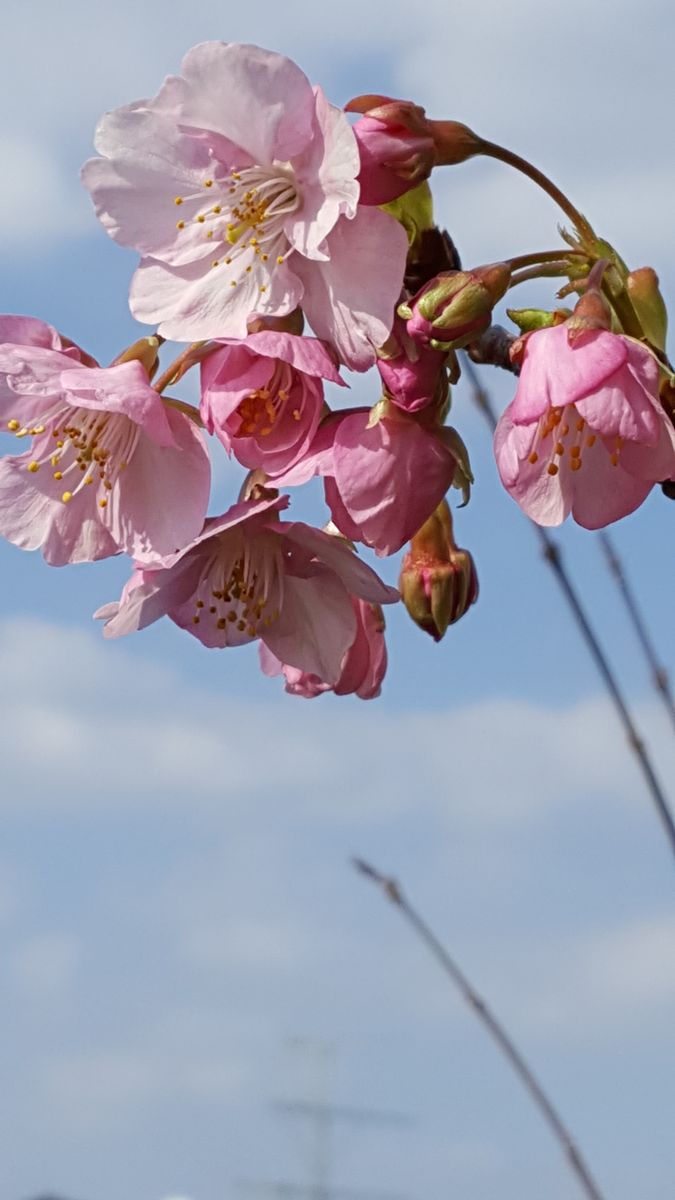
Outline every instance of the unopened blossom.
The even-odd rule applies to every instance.
[[[380,557],[394,553],[404,545],[434,510],[453,482],[457,467],[456,434],[448,429],[428,428],[384,401],[374,410],[361,408],[334,414],[323,423],[307,455],[293,468],[279,477],[274,485],[285,486],[303,483],[317,473],[324,477],[325,496],[335,525],[346,538],[369,545]]]
[[[388,396],[397,407],[409,412],[417,412],[435,402],[443,402],[447,393],[445,365],[447,360],[447,354],[413,338],[407,332],[405,321],[397,314],[390,338],[378,354],[377,367]]]
[[[292,466],[307,450],[317,430],[324,405],[323,378],[339,385],[343,383],[329,351],[318,339],[269,330],[263,330],[238,341],[226,341],[202,363],[201,374],[202,397],[200,411],[206,427],[242,465],[250,469],[260,468],[272,474]]]
[[[209,498],[210,464],[203,436],[188,417],[168,406],[151,386],[144,363],[135,359],[104,368],[46,324],[29,318],[0,317],[0,415],[4,428],[30,449],[19,455],[0,459],[0,534],[24,550],[40,549],[50,565],[96,560],[125,551],[141,562],[175,552],[201,529]]]
[[[358,143],[361,165],[359,176],[362,202],[366,204],[384,204],[396,199],[429,177],[435,161],[435,148],[431,127],[422,108],[409,101],[395,100],[382,96],[361,96],[349,102],[345,111],[364,113],[354,126],[354,132]]]
[[[543,526],[559,525],[570,513],[579,524],[590,529],[600,528],[634,511],[644,500],[656,482],[675,478],[675,432],[658,400],[659,369],[653,355],[639,343],[627,337],[602,330],[590,330],[572,338],[566,323],[530,334],[525,341],[523,362],[516,396],[499,421],[495,435],[495,453],[502,482],[527,515]]]
[[[287,314],[300,303],[317,336],[332,343],[346,365],[362,371],[374,361],[374,347],[386,341],[403,277],[407,247],[404,231],[393,218],[375,208],[359,205],[359,153],[349,121],[289,59],[254,46],[208,42],[192,48],[182,61],[182,75],[169,77],[156,96],[106,114],[98,127],[95,143],[101,157],[86,163],[82,174],[103,225],[114,239],[141,252],[143,258],[131,286],[130,304],[136,318],[156,325],[163,336],[180,340],[246,336],[250,316]]]
[[[278,660],[335,686],[342,674],[345,656],[357,637],[357,624],[353,596],[377,605],[397,601],[399,592],[389,587],[340,540],[302,523],[281,522],[278,514],[288,505],[288,497],[253,499],[235,505],[222,516],[208,519],[202,533],[164,568],[152,570],[137,569],[118,604],[107,605],[95,615],[105,619],[104,635],[111,638],[142,629],[165,615],[208,647],[232,647],[260,639]]]
[[[454,270],[440,273],[423,286],[414,298],[398,307],[398,313],[407,320],[407,330],[411,337],[437,348],[460,348],[470,343],[490,326],[494,305],[505,295],[511,276],[510,267],[504,263],[495,263],[468,271]]]
[[[332,685],[319,677],[279,661],[264,643],[260,643],[260,661],[263,672],[269,676],[284,675],[286,692],[305,698],[314,698],[328,691],[332,691],[337,695],[355,694],[361,699],[372,699],[379,696],[387,665],[387,654],[384,636],[384,617],[380,606],[352,598],[357,624],[356,637],[344,657],[339,679]]]
[[[478,598],[479,585],[475,565],[470,552],[457,546],[454,539],[452,519],[447,503],[444,499],[412,539],[410,547],[402,562],[399,585],[403,602],[412,620],[438,642],[442,639],[449,625],[458,621]]]

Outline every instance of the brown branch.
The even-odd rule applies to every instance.
[[[589,1200],[604,1200],[602,1195],[570,1132],[527,1062],[504,1027],[472,985],[445,947],[410,903],[395,880],[384,875],[368,863],[358,858],[353,858],[353,864],[357,871],[377,885],[391,903],[395,905],[439,964],[504,1056],[522,1083],[559,1144],[570,1166]]]

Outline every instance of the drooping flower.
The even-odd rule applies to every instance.
[[[4,427],[19,439],[33,438],[29,452],[0,459],[0,534],[24,550],[41,548],[46,561],[52,565],[96,560],[125,551],[141,562],[175,552],[201,529],[208,502],[211,469],[203,436],[188,417],[167,406],[151,385],[145,366],[138,359],[101,369],[91,358],[44,323],[29,318],[0,317],[0,414]]]
[[[543,526],[559,525],[570,513],[579,524],[590,529],[598,529],[634,511],[644,500],[656,482],[675,478],[675,432],[658,400],[659,369],[653,356],[644,346],[627,337],[602,330],[590,330],[570,339],[567,323],[534,332],[525,339],[523,363],[516,396],[499,421],[495,435],[495,453],[501,481],[526,514]]]
[[[260,468],[273,475],[291,466],[307,451],[318,427],[324,405],[322,378],[338,384],[343,383],[327,348],[317,339],[263,329],[243,340],[226,342],[203,362],[201,370],[202,401],[200,411],[206,427],[248,469]]]
[[[384,636],[384,617],[380,606],[352,598],[352,602],[357,622],[356,637],[344,657],[338,681],[332,685],[319,677],[283,663],[261,641],[259,652],[262,671],[269,676],[284,675],[285,689],[288,693],[310,699],[331,690],[337,695],[355,694],[362,699],[374,699],[380,694],[382,681],[386,672],[387,654]]]
[[[304,483],[314,475],[324,476],[325,496],[335,525],[346,538],[369,545],[380,557],[394,553],[406,543],[435,509],[452,483],[457,469],[457,451],[461,444],[454,431],[444,428],[428,428],[384,400],[374,409],[360,408],[336,413],[323,422],[309,451],[296,465],[276,479],[275,486],[290,486]]]
[[[279,661],[335,685],[341,677],[345,656],[357,636],[357,619],[351,598],[356,597],[376,605],[397,601],[399,592],[389,587],[340,540],[302,523],[280,522],[279,513],[288,505],[288,497],[265,498],[238,503],[221,517],[208,519],[202,533],[166,566],[152,571],[138,568],[118,603],[105,606],[96,615],[106,620],[104,634],[112,638],[141,629],[165,615],[208,647],[223,647],[245,644],[259,638]]]
[[[98,127],[95,146],[101,156],[86,163],[82,174],[103,224],[112,237],[144,255],[131,287],[131,309],[137,319],[157,325],[163,335],[181,340],[246,336],[250,316],[287,314],[300,303],[317,336],[332,343],[346,365],[362,371],[374,361],[374,347],[385,342],[402,282],[407,248],[404,232],[392,217],[376,209],[359,206],[359,154],[349,122],[289,59],[254,46],[208,42],[195,47],[184,57],[181,76],[168,77],[157,96],[108,113]]]

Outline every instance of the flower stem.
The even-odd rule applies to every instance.
[[[514,287],[523,282],[533,279],[548,277],[558,277],[568,275],[568,263],[558,260],[539,265],[533,266],[515,273],[512,277],[509,284],[509,289]]]
[[[200,341],[192,344],[183,351],[169,366],[154,384],[154,388],[160,393],[168,386],[173,383],[178,382],[190,367],[200,361],[206,355],[199,352],[210,343],[204,341]]]
[[[504,262],[510,266],[513,271],[522,268],[540,263],[557,262],[574,258],[586,260],[586,255],[582,252],[562,247],[556,250],[529,253],[505,259]]]
[[[595,240],[595,234],[589,223],[563,192],[541,171],[525,159],[511,151],[494,143],[480,139],[480,153],[487,157],[491,157],[511,166],[532,180],[553,199],[567,216],[584,239]]]
[[[384,875],[363,860],[355,858],[353,864],[356,870],[380,887],[386,897],[396,906],[424,944],[430,951],[493,1040],[523,1084],[560,1145],[588,1200],[603,1200],[603,1197],[570,1133],[556,1109],[507,1031],[490,1009],[432,930],[409,902],[396,881]]]

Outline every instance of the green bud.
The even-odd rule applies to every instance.
[[[626,282],[626,288],[643,330],[649,341],[661,351],[665,351],[667,331],[667,309],[660,290],[658,276],[651,267],[644,267],[629,273]]]

